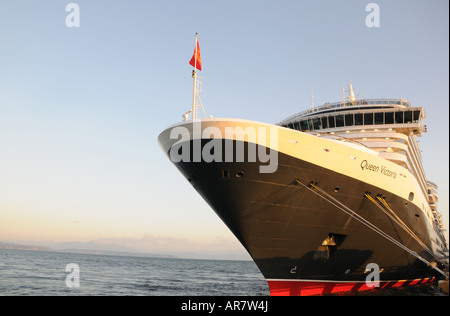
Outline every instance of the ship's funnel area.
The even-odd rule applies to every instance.
[[[352,103],[353,102],[356,100],[353,87],[352,88],[352,84],[353,83],[349,82],[349,99]]]

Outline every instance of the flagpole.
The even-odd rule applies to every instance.
[[[197,65],[197,60],[196,55],[197,57],[198,38],[198,33],[196,33],[195,49],[194,54],[194,69],[192,73],[193,79],[193,94],[192,113],[192,120],[195,120],[196,118],[196,104],[197,84],[197,73],[196,69]]]

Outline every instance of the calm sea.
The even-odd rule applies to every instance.
[[[8,250],[0,249],[0,295],[81,295],[92,296],[102,295],[165,296],[226,296],[230,295],[245,296],[269,296],[268,286],[253,261],[234,261],[154,258],[65,253],[38,251]],[[72,286],[78,273],[79,287],[67,287],[66,278]],[[74,262],[79,267],[78,271],[69,266],[68,273],[65,266]]]
[[[139,296],[269,296],[269,290],[267,284],[255,264],[251,261],[233,261],[153,258],[64,253],[37,251],[10,250],[0,249],[0,296],[42,296],[46,295],[57,296],[61,295],[68,296],[74,295],[93,296],[123,296],[128,295]],[[399,290],[388,292],[379,291],[370,295],[404,295],[445,296],[437,286],[422,286],[404,290]],[[67,264],[75,263],[76,267],[70,266],[66,273]],[[68,287],[76,284],[77,280],[80,286]]]

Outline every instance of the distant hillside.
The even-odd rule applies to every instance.
[[[51,251],[52,249],[48,247],[43,246],[27,245],[23,245],[11,243],[6,243],[0,242],[0,249],[5,249],[20,250],[24,250],[43,251]]]
[[[245,261],[252,260],[248,254],[234,253],[211,252],[205,253],[189,252],[189,250],[182,252],[181,251],[169,253],[148,253],[137,251],[131,248],[116,244],[99,243],[94,241],[86,242],[69,242],[51,243],[46,246],[26,245],[0,241],[0,249],[22,250],[35,251],[43,251],[65,253],[101,255],[137,257],[166,258],[200,259],[211,260],[243,260]]]
[[[115,256],[119,256],[140,257],[164,258],[178,258],[177,256],[173,255],[158,254],[148,253],[132,252],[120,251],[106,250],[84,249],[70,248],[65,249],[52,250],[50,251],[59,252],[69,253],[84,254],[107,255]]]
[[[95,249],[68,248],[64,249],[54,249],[45,246],[27,245],[0,242],[0,249],[22,250],[39,251],[63,252],[66,253],[89,254],[103,255],[122,256],[144,257],[167,258],[178,258],[174,255],[156,254],[148,253],[143,253],[128,251],[101,250],[101,248]]]

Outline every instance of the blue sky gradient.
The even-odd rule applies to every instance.
[[[342,87],[351,79],[358,95],[365,98],[405,98],[415,106],[425,106],[427,117],[425,123],[429,130],[420,141],[427,177],[439,185],[439,206],[448,227],[449,109],[449,35],[448,0],[419,0],[373,1],[380,6],[380,28],[368,28],[365,23],[367,1],[356,0],[336,1],[234,1],[143,1],[73,1],[80,6],[80,28],[70,28],[65,25],[67,1],[3,0],[0,7],[0,241],[48,243],[75,241],[94,241],[112,242],[143,251],[174,252],[188,249],[201,253],[229,253],[245,257],[245,252],[221,221],[162,153],[157,143],[157,135],[168,126],[181,120],[181,115],[190,109],[192,98],[192,68],[188,63],[193,53],[196,31],[199,35],[204,80],[202,100],[208,115],[248,119],[272,123],[309,107],[312,88],[316,105],[342,100]]]

